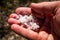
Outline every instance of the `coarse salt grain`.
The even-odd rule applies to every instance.
[[[40,27],[35,21],[34,23],[34,19],[32,15],[28,15],[30,16],[26,15],[23,16],[19,14],[19,18],[20,17],[18,20],[22,23],[23,26],[23,24],[29,27],[26,29],[30,29],[34,30],[39,28]]]

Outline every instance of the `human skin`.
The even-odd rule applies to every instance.
[[[24,7],[25,8],[20,7],[22,8],[18,8],[17,7],[16,12],[17,14],[15,14],[13,13],[11,14],[8,20],[9,24],[11,24],[11,29],[18,34],[22,35],[30,39],[35,40],[57,40],[60,33],[59,28],[60,30],[60,28],[58,24],[60,21],[59,16],[60,18],[60,1],[56,1],[52,2],[47,2],[35,3],[31,3],[30,8]],[[48,13],[56,14],[53,16],[53,22],[52,26],[54,23],[54,27],[52,27],[53,30],[51,31],[55,31],[52,33],[57,33],[55,34],[50,33],[50,34],[44,30],[48,28],[42,27],[39,33],[35,32],[31,30],[29,30],[25,28],[18,24],[20,24],[20,21],[15,18],[19,15],[16,15],[20,13],[21,13],[25,15],[25,14],[29,14],[32,13],[33,12],[34,15],[37,14],[35,15],[39,17],[43,15],[43,11],[44,13],[46,11]],[[42,10],[43,8],[44,10],[45,11]],[[58,36],[55,35],[57,34]],[[28,11],[25,11],[26,10]],[[39,14],[39,15],[38,16],[38,14]],[[31,12],[31,11],[32,11],[32,12]]]

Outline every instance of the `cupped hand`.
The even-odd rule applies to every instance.
[[[22,13],[22,15],[29,14],[31,13],[31,8],[28,8],[28,7],[21,7],[16,9],[16,13],[13,13],[9,16],[8,23],[11,24],[11,29],[16,32],[17,34],[20,34],[30,39],[33,39],[33,40],[47,39],[48,33],[44,31],[41,31],[40,33],[35,32],[31,30],[29,30],[25,28],[18,24],[20,24],[20,21],[16,19],[18,15],[17,14],[21,14]],[[42,35],[44,35],[42,36]],[[44,36],[44,37],[43,37]]]
[[[52,34],[48,34],[48,32],[47,33],[45,29],[47,29],[47,27],[45,27],[44,26],[41,28],[40,32],[38,33],[31,30],[29,30],[21,26],[21,25],[19,25],[20,24],[20,21],[16,19],[18,15],[17,14],[21,13],[23,15],[23,14],[25,15],[25,14],[30,14],[30,13],[33,13],[34,16],[38,17],[39,19],[44,19],[44,17],[47,17],[49,19],[51,16],[54,16],[55,14],[54,15],[56,8],[59,8],[59,7],[57,7],[59,3],[59,2],[42,2],[42,3],[33,3],[30,5],[31,8],[27,8],[27,7],[21,7],[16,9],[16,13],[13,13],[10,16],[8,20],[8,22],[11,24],[11,29],[17,33],[20,34],[30,39],[33,39],[33,40],[54,40],[53,36],[52,36]],[[59,14],[59,11],[57,9],[56,14]],[[44,15],[46,15],[44,16]],[[57,17],[56,17],[57,18]],[[45,23],[46,23],[46,22]],[[46,24],[47,25],[47,24]],[[58,31],[59,31],[59,30]]]
[[[44,26],[45,27],[45,25],[49,25],[49,22],[51,22],[50,24],[52,24],[52,25],[50,25],[50,27],[48,28],[48,30],[52,30],[53,31],[54,36],[59,36],[60,37],[60,31],[59,30],[60,29],[60,5],[59,4],[60,4],[60,1],[55,1],[53,2],[53,1],[52,2],[33,3],[30,5],[31,9],[32,9],[33,15],[34,15],[40,19],[44,19],[45,18],[45,21],[42,26]],[[52,20],[51,19],[52,18]],[[51,29],[50,28],[51,27]],[[56,38],[56,37],[55,37]],[[58,38],[58,37],[57,37]]]

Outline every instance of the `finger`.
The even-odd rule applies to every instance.
[[[53,23],[54,27],[53,28],[55,29],[53,29],[55,33],[59,36],[60,36],[60,30],[59,32],[60,28],[60,22],[58,20],[60,19],[56,19],[60,17],[56,16],[54,20],[53,18]],[[59,15],[58,13],[57,15]]]
[[[60,26],[60,14],[58,14],[57,16],[56,14],[56,19],[55,19]]]
[[[17,18],[18,15],[16,13],[12,13],[9,17],[10,18]]]
[[[53,18],[54,20],[53,21],[54,25],[53,29],[54,27],[54,32],[58,35],[60,36],[60,30],[59,32],[60,28],[60,4],[59,6],[60,2],[59,0],[56,10],[56,14]]]
[[[60,8],[58,9],[57,9],[55,17],[57,22],[60,24]]]
[[[40,36],[39,40],[47,40],[48,36],[48,33],[44,31],[41,31],[39,34],[39,38]]]
[[[31,8],[25,7],[20,7],[16,9],[16,13],[19,14],[31,14]]]
[[[20,24],[20,21],[13,18],[9,18],[8,21],[9,24]]]
[[[54,38],[52,34],[49,34],[48,39],[46,40],[54,40]]]
[[[31,3],[30,7],[32,7],[30,8],[38,13],[42,12],[41,11],[41,10],[46,9],[50,9],[49,11],[54,9],[56,7],[57,3],[56,1],[52,2],[48,2],[36,3]],[[47,11],[48,11],[49,10],[47,10]]]
[[[36,39],[38,36],[38,34],[37,33],[32,31],[33,30],[26,29],[16,24],[13,24],[11,27],[11,29],[17,33],[22,35],[26,37],[31,39],[35,39],[36,40]]]
[[[45,8],[43,7],[47,8],[54,7],[57,5],[57,1],[53,1],[55,2],[47,2],[35,3],[31,3],[30,7],[33,9],[36,8],[36,9],[41,8]]]

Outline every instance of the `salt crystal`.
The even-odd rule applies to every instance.
[[[31,15],[27,18],[30,22],[33,18],[32,15]]]
[[[32,27],[33,30],[38,29],[36,28],[40,28],[38,27],[40,26],[35,23],[30,23]]]
[[[21,23],[27,22],[28,21],[24,18],[26,17],[20,17],[20,19],[19,19]]]
[[[19,14],[20,18],[19,19],[22,24],[23,26],[23,24],[29,27],[26,29],[30,29],[34,30],[39,28],[39,24],[38,26],[36,22],[34,22],[34,19],[32,15],[28,15],[30,16],[26,15],[23,16]]]
[[[27,19],[29,17],[26,15],[24,15],[25,19]]]

